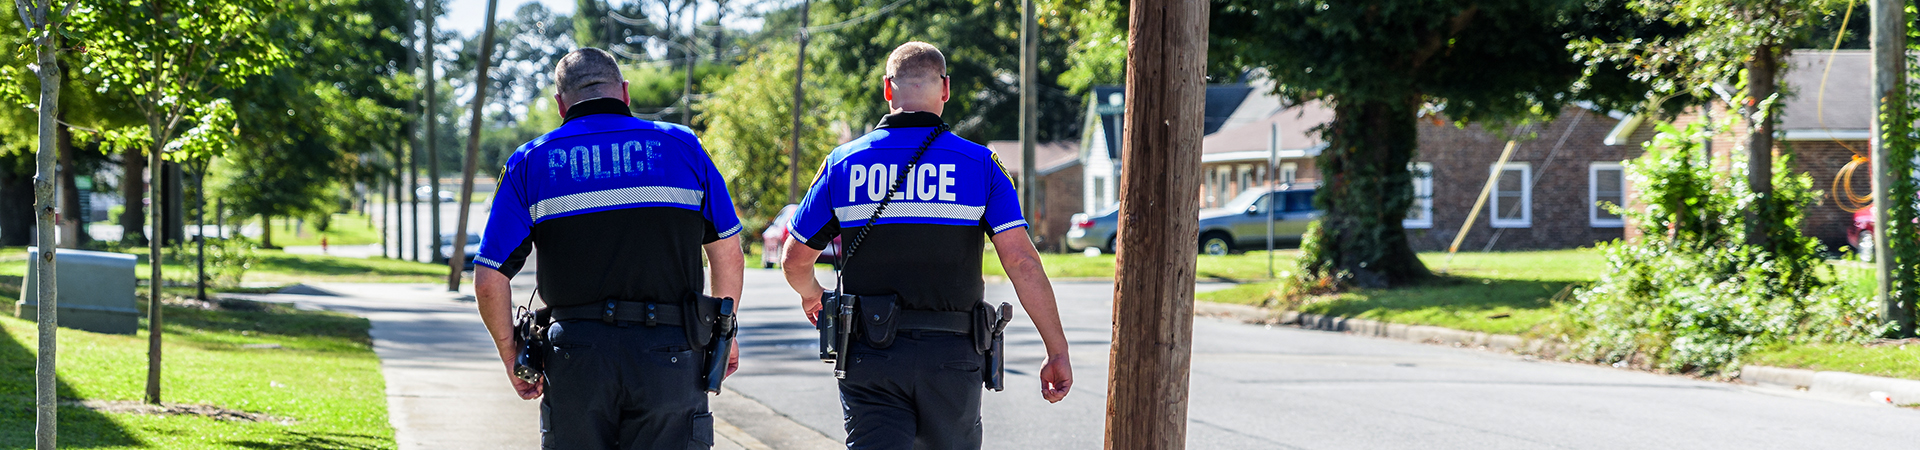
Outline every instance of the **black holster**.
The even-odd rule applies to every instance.
[[[719,394],[729,363],[729,354],[737,332],[736,303],[733,298],[715,298],[702,295],[698,300],[700,305],[693,309],[705,311],[711,309],[712,324],[708,326],[690,326],[686,328],[706,328],[710,343],[704,347],[708,357],[708,365],[704,379],[704,388],[708,393]]]
[[[544,373],[546,359],[551,349],[546,336],[552,322],[550,307],[531,310],[521,307],[515,319],[513,336],[519,351],[515,361],[514,376],[529,383],[538,383]]]
[[[1004,331],[1013,314],[1010,303],[1002,303],[997,310],[984,301],[975,308],[974,323],[975,330],[973,334],[976,351],[985,356],[986,366],[982,371],[984,388],[998,392],[1004,390],[1005,357],[1004,344]]]
[[[822,300],[822,307],[816,325],[820,333],[820,357],[823,362],[835,364],[835,377],[844,379],[847,365],[850,355],[848,355],[856,312],[856,307],[861,300],[859,296],[841,294],[835,291],[825,291]]]

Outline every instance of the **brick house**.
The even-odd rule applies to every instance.
[[[1044,205],[1028,218],[1029,232],[1036,240],[1035,244],[1042,251],[1065,251],[1064,243],[1072,215],[1081,211],[1084,185],[1082,165],[1078,156],[1080,143],[1071,141],[1041,143],[1035,146],[1036,175],[1034,188],[1039,190],[1036,203]],[[1021,144],[1016,140],[991,141],[986,145],[998,155],[1008,172],[1017,182],[1024,171]],[[1021,185],[1022,191],[1029,188]]]
[[[1671,118],[1630,115],[1578,106],[1565,108],[1554,120],[1529,128],[1529,138],[1519,142],[1460,248],[1464,251],[1576,248],[1630,236],[1627,223],[1598,204],[1630,204],[1633,191],[1621,163],[1644,154],[1642,145],[1654,138],[1657,119],[1680,124],[1728,116],[1731,94],[1722,91],[1719,98]],[[1808,209],[1803,231],[1831,246],[1845,245],[1852,223],[1852,210],[1862,206],[1848,199],[1847,189],[1862,197],[1869,192],[1869,173],[1862,169],[1849,179],[1841,171],[1855,156],[1867,154],[1871,114],[1868,52],[1800,50],[1789,58],[1783,86],[1791,93],[1785,98],[1776,149],[1794,153],[1793,169],[1811,175],[1815,188],[1824,191],[1821,202]],[[1284,108],[1268,94],[1271,85],[1210,85],[1202,162],[1202,186],[1196,197],[1203,208],[1217,206],[1247,188],[1290,179],[1296,183],[1314,183],[1320,178],[1314,159],[1325,146],[1313,128],[1334,118],[1331,109],[1316,102]],[[1458,233],[1490,176],[1508,139],[1477,125],[1459,128],[1438,117],[1426,117],[1418,126],[1419,150],[1410,169],[1415,171],[1415,202],[1404,224],[1412,246],[1419,251],[1444,251]],[[1085,184],[1081,211],[1096,214],[1110,208],[1117,199],[1121,124],[1124,98],[1118,87],[1101,87],[1091,94],[1080,156]],[[1746,132],[1744,122],[1707,143],[1709,152],[1723,171]],[[1276,139],[1281,155],[1279,168],[1270,181],[1266,162]]]
[[[1123,136],[1124,88],[1120,86],[1097,86],[1090,90],[1078,157],[1084,169],[1082,173],[1084,196],[1081,200],[1081,211],[1097,214],[1113,207],[1118,201],[1119,175],[1122,169],[1121,153]],[[1269,117],[1280,109],[1280,100],[1271,94],[1271,83],[1208,85],[1204,105],[1204,135],[1210,136],[1223,130],[1238,128]],[[1260,180],[1264,181],[1264,165],[1260,163]],[[1238,174],[1233,177],[1221,176],[1222,180],[1233,178],[1236,182]]]
[[[1607,138],[1627,116],[1615,116],[1578,107],[1568,107],[1553,121],[1542,124],[1531,133],[1535,138],[1518,142],[1508,162],[1500,168],[1495,186],[1462,243],[1461,251],[1538,249],[1579,247],[1623,237],[1624,222],[1596,204],[1600,202],[1619,204],[1625,196],[1621,161],[1641,154],[1638,145],[1608,144]],[[1463,129],[1431,116],[1418,125],[1419,151],[1413,158],[1415,201],[1404,222],[1410,243],[1416,251],[1444,251],[1456,237],[1493,172],[1508,139],[1474,124]]]
[[[1798,49],[1789,57],[1783,87],[1786,91],[1776,137],[1775,154],[1790,150],[1794,170],[1811,175],[1814,189],[1823,191],[1819,203],[1806,208],[1802,231],[1821,240],[1829,249],[1846,245],[1853,228],[1853,211],[1867,206],[1865,197],[1869,197],[1871,173],[1864,161],[1870,151],[1872,107],[1869,51],[1845,50]],[[1728,171],[1734,152],[1740,152],[1748,132],[1746,121],[1736,121],[1732,130],[1724,130],[1704,145],[1716,168]],[[1690,108],[1670,121],[1682,125],[1706,120],[1719,121],[1740,111],[1728,109],[1734,92],[1716,89],[1716,98],[1704,105]],[[1617,133],[1616,140],[1638,145],[1653,139],[1656,125],[1632,116]],[[1855,170],[1845,168],[1857,155],[1864,162]]]

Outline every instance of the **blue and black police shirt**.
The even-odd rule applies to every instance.
[[[1026,226],[1013,182],[990,149],[946,132],[935,140],[915,167],[903,168],[941,122],[940,116],[922,111],[885,115],[875,131],[835,149],[827,158],[789,227],[790,234],[815,249],[824,249],[837,235],[845,235],[842,244],[849,247],[898,176],[907,178],[843,270],[845,292],[858,295],[899,294],[906,309],[945,311],[970,311],[984,298],[981,270],[985,236]]]
[[[508,158],[474,262],[514,277],[535,245],[540,249],[540,269],[536,274],[544,301],[553,306],[569,306],[598,303],[609,299],[683,305],[703,290],[701,245],[736,235],[742,229],[722,177],[692,132],[682,126],[636,119],[619,99],[594,99],[570,107],[564,125],[520,147]]]

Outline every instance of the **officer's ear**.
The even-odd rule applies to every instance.
[[[892,77],[883,77],[883,88],[884,100],[890,102],[894,100]]]
[[[624,80],[621,82],[622,86],[619,97],[624,104],[630,104],[630,92],[628,88],[629,82]]]
[[[566,116],[569,106],[567,102],[563,99],[562,94],[556,93],[553,97],[557,107],[558,114],[563,118]]]
[[[951,95],[950,76],[944,75],[941,78],[942,88],[941,102],[946,102],[950,99]]]

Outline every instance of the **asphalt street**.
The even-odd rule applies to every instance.
[[[1920,411],[1864,403],[1843,403],[1723,383],[1582,364],[1544,361],[1493,352],[1203,318],[1195,320],[1188,430],[1189,448],[1355,449],[1728,448],[1733,449],[1910,448],[1920,437]],[[1023,312],[1009,329],[1008,391],[985,394],[986,448],[1101,449],[1111,329],[1111,283],[1061,283],[1055,285],[1072,350],[1076,378],[1073,392],[1060,404],[1047,404],[1039,395],[1037,372],[1042,356],[1040,339]],[[731,388],[833,439],[845,438],[831,368],[817,360],[816,334],[799,310],[796,298],[775,270],[748,269],[742,311],[743,369],[727,382]],[[1009,284],[988,284],[988,301],[1018,303]]]

